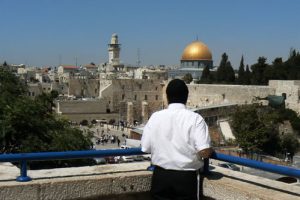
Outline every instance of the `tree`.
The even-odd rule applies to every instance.
[[[249,69],[249,67],[247,64],[244,76],[244,84],[246,85],[250,85],[251,83],[251,73]]]
[[[189,73],[188,73],[184,75],[183,80],[184,82],[188,84],[193,81],[193,78],[191,74]]]
[[[236,138],[237,143],[239,144],[241,148],[247,152],[263,152],[271,154],[275,154],[276,149],[278,149],[277,146],[279,146],[279,141],[278,134],[273,134],[278,127],[270,122],[275,122],[278,120],[278,116],[276,114],[272,113],[270,109],[266,110],[256,105],[251,105],[249,106],[245,106],[239,107],[236,113],[232,117],[232,122],[233,132]],[[273,148],[270,149],[269,146],[271,143]]]
[[[289,115],[291,114],[290,110],[280,109],[274,109],[268,106],[250,105],[242,106],[238,108],[237,112],[233,114],[231,123],[236,140],[240,146],[242,148],[246,151],[251,152],[262,152],[273,155],[280,154],[288,149],[289,153],[295,153],[299,146],[299,142],[295,134],[290,135],[288,134],[280,137],[278,128],[280,123],[281,123],[285,120],[290,120]]]
[[[226,78],[226,64],[228,61],[228,57],[226,53],[223,53],[222,56],[222,60],[221,58],[220,64],[217,70],[217,82],[221,82],[219,83],[225,82]]]
[[[238,72],[238,81],[237,79],[238,84],[245,84],[245,73],[244,64],[244,60],[243,55],[240,62],[240,64]]]
[[[259,57],[257,63],[251,66],[252,72],[252,84],[259,85],[266,85],[269,83],[264,75],[264,73],[265,71],[268,66],[268,64],[266,62],[267,59],[264,57]]]
[[[232,66],[230,61],[228,61],[225,66],[225,83],[234,83],[235,81],[235,73]]]
[[[299,144],[298,139],[294,134],[288,133],[290,134],[286,134],[281,137],[280,146],[283,153],[290,153],[291,156],[293,157],[293,156],[297,151],[299,148]]]
[[[210,83],[211,81],[211,76],[209,66],[205,66],[202,72],[202,73],[200,81],[202,83]]]
[[[222,55],[222,59],[221,59],[219,68],[217,70],[217,82],[222,83],[233,83],[235,79],[235,74],[230,62],[226,53],[223,53]]]
[[[54,104],[53,101],[56,96],[57,98],[57,92],[53,92],[49,94],[42,94],[33,100],[26,96],[26,87],[10,72],[1,68],[0,71],[0,124],[2,129],[2,133],[0,137],[0,153],[10,153],[33,152],[55,151],[78,150],[86,150],[92,148],[92,143],[91,141],[92,135],[88,133],[84,135],[81,130],[73,128],[70,125],[67,121],[58,117],[53,111]],[[75,161],[48,162],[55,166],[64,166],[74,162]],[[90,163],[92,161],[87,160],[83,162],[87,162]],[[32,164],[35,165],[36,161]]]
[[[281,109],[280,108],[279,113],[281,117],[281,121],[285,120],[289,120],[291,124],[293,129],[298,132],[298,133],[300,137],[300,118],[295,111],[294,111],[290,109]]]

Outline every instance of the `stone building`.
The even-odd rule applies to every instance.
[[[162,108],[166,105],[163,100],[163,95],[164,83],[159,80],[147,79],[146,80],[140,79],[128,79],[96,80],[85,80],[71,79],[70,82],[68,91],[70,96],[77,96],[82,94],[84,98],[78,100],[64,101],[57,101],[57,113],[70,116],[70,120],[80,121],[83,119],[90,119],[90,114],[97,115],[97,119],[111,119],[112,116],[116,116],[115,121],[125,121],[132,125],[134,122],[145,123],[149,118],[152,113]],[[85,98],[88,94],[93,96]]]

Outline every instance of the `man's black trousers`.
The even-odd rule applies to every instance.
[[[155,166],[152,179],[151,191],[151,195],[153,199],[158,200],[197,200],[198,192],[199,187],[197,177],[197,171],[187,171],[167,170],[162,168],[158,166]]]

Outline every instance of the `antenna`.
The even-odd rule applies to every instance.
[[[196,35],[196,41],[198,41],[198,35]]]
[[[59,66],[61,66],[62,57],[60,53],[59,56]]]
[[[141,63],[140,58],[140,50],[138,47],[137,52],[137,65],[139,68]]]

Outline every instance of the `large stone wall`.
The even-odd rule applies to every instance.
[[[73,95],[77,97],[94,97],[94,98],[99,96],[99,80],[97,79],[70,79],[69,82],[69,95]]]
[[[273,80],[269,81],[270,88],[271,87],[276,89],[276,95],[280,96],[284,93],[286,94],[286,98],[285,103],[286,108],[289,108],[295,111],[299,114],[300,112],[299,100],[300,96],[300,81],[296,81],[292,80],[290,81],[276,80]]]
[[[126,121],[137,121],[145,123],[152,113],[167,106],[165,92],[167,84],[159,80],[126,79],[102,80],[95,79],[91,80],[71,80],[70,85],[70,95],[78,96],[82,92],[81,88],[86,88],[84,93],[93,96],[98,97],[98,101],[84,101],[78,102],[74,101],[64,102],[60,102],[60,111],[63,113],[106,113],[108,108],[110,112],[119,114],[119,119]],[[199,84],[188,84],[189,94],[187,105],[192,108],[196,108],[215,105],[228,104],[245,104],[258,103],[255,97],[266,97],[269,95],[281,95],[286,92],[286,107],[294,110],[299,113],[300,112],[299,99],[299,93],[300,81],[279,81],[275,80],[270,82],[268,86],[236,85]],[[131,106],[132,110],[128,111],[128,102],[131,102]],[[269,102],[262,100],[260,103],[266,104]]]
[[[240,85],[228,85],[206,84],[188,84],[189,92],[188,105],[194,107],[199,107],[213,105],[218,105],[226,103],[249,104],[255,102],[254,97],[256,96],[261,97],[265,97],[269,95],[275,95],[275,88],[267,86],[254,86],[246,85],[248,86]]]
[[[106,113],[106,102],[99,100],[90,100],[86,101],[80,100],[73,100],[71,101],[58,101],[57,104],[57,109],[59,109],[58,112],[60,112],[64,114],[79,114]]]
[[[149,116],[154,112],[161,109],[163,99],[162,96],[163,86],[160,81],[154,80],[149,80],[127,79],[115,79],[117,80],[112,80],[112,84],[104,89],[101,93],[101,97],[109,102],[109,104],[113,111],[120,113],[121,120],[127,120],[127,102],[133,102],[133,111],[134,119],[140,122],[144,121],[142,115],[142,106],[143,102],[148,102],[148,114]]]

